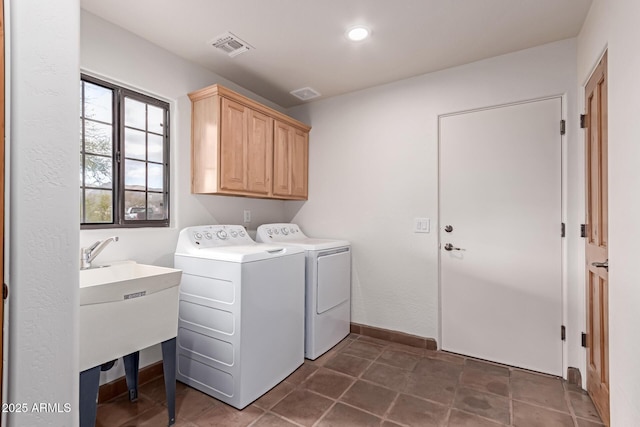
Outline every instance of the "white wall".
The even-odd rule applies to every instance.
[[[640,57],[637,46],[640,39],[640,3],[636,0],[613,0],[608,2],[609,24],[608,29],[609,139],[609,255],[610,259],[609,290],[609,319],[611,426],[627,426],[640,425],[640,408],[637,403],[640,392],[640,342],[637,338],[640,321],[640,271],[638,267],[640,232],[640,129],[637,122],[640,115]]]
[[[554,95],[567,95],[563,108],[569,130],[565,138],[565,156],[571,159],[581,147],[578,132],[575,69],[576,59],[575,40],[571,39],[385,85],[293,108],[289,113],[313,126],[310,138],[309,202],[287,202],[287,218],[300,224],[308,234],[320,237],[337,237],[349,239],[353,244],[352,318],[354,322],[435,338],[439,338],[438,253],[438,115],[453,112]],[[567,325],[571,330],[566,347],[565,365],[574,366],[581,360],[579,325]],[[579,219],[575,199],[567,199],[568,243],[579,245]],[[432,232],[428,234],[413,234],[413,217],[428,217],[432,219]],[[581,191],[576,183],[578,174],[565,163],[565,193]],[[576,282],[575,269],[567,271],[568,293],[581,284]],[[566,313],[567,320],[576,316]]]
[[[83,10],[81,14],[80,64],[83,72],[112,81],[167,100],[171,106],[171,188],[171,228],[84,230],[80,232],[80,245],[84,247],[99,239],[118,234],[121,240],[108,246],[97,259],[98,264],[116,260],[131,259],[144,263],[166,266],[173,266],[173,255],[179,231],[184,227],[201,224],[243,224],[243,210],[248,209],[252,211],[252,222],[244,225],[252,229],[265,222],[281,222],[284,218],[284,201],[204,195],[191,195],[190,190],[190,136],[191,106],[187,93],[215,83],[220,83],[272,107],[283,111],[278,106],[209,71],[195,65],[98,17]],[[160,360],[159,345],[141,353],[141,366]],[[102,374],[101,382],[106,382],[123,375],[122,366]]]
[[[6,402],[27,403],[29,411],[35,402],[72,404],[73,412],[45,412],[7,413],[8,426],[70,426],[77,424],[78,380],[78,353],[77,330],[78,308],[78,223],[76,214],[78,203],[78,149],[68,141],[78,141],[79,0],[45,2],[34,0],[14,0],[9,2],[10,40],[10,129],[10,226],[9,257],[10,315],[9,324],[8,393],[4,397]]]
[[[591,7],[580,32],[577,38],[577,76],[579,88],[580,111],[584,112],[584,87],[607,47],[609,32],[609,26],[608,5],[606,1],[594,1]]]
[[[609,96],[608,100],[609,124],[609,258],[610,262],[609,285],[609,364],[611,425],[616,426],[640,425],[640,409],[637,404],[640,393],[640,369],[637,356],[640,352],[640,344],[637,339],[637,326],[640,322],[640,287],[640,273],[637,268],[637,260],[640,250],[637,243],[640,236],[640,225],[637,220],[640,214],[640,173],[640,131],[637,125],[637,118],[640,114],[638,77],[640,73],[640,60],[637,49],[637,42],[640,38],[640,3],[633,0],[615,0],[610,2],[594,1],[578,39],[578,75],[580,102],[584,104],[584,86],[604,51],[608,48],[608,74]]]

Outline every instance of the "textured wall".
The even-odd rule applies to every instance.
[[[640,112],[640,86],[638,82],[640,74],[640,57],[637,43],[640,38],[640,3],[636,0],[609,0],[609,48],[608,52],[609,114],[609,242],[610,273],[609,278],[609,318],[611,426],[640,426],[640,407],[637,400],[640,395],[640,366],[637,358],[640,353],[640,342],[637,338],[640,321],[640,271],[638,267],[640,232],[640,134],[638,119]]]
[[[11,153],[10,198],[10,259],[9,284],[11,288],[9,330],[9,388],[6,402],[28,404],[28,413],[8,413],[9,426],[73,426],[77,421],[78,380],[77,339],[78,285],[78,141],[79,0],[48,2],[33,0],[15,0],[10,3],[11,98],[9,111],[11,131],[9,142]],[[40,403],[72,404],[73,411],[49,412],[33,412],[31,405]]]

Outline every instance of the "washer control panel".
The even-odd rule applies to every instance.
[[[267,224],[259,226],[257,230],[257,236],[259,236],[258,240],[264,242],[284,242],[292,240],[298,240],[306,238],[304,234],[296,224],[283,223],[281,224]]]
[[[224,246],[243,245],[251,245],[255,243],[248,234],[245,228],[240,225],[209,225],[207,226],[196,226],[183,229],[180,234],[178,243],[178,247],[184,247],[189,246],[197,248],[207,248]]]

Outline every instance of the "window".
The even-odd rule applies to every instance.
[[[169,105],[165,102],[82,74],[81,78],[80,155],[80,172],[81,228],[95,228],[169,226]]]

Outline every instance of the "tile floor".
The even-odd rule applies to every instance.
[[[241,411],[179,383],[177,390],[177,427],[294,426],[340,427],[359,426],[448,426],[452,427],[529,426],[551,427],[556,426],[591,427],[602,425],[589,396],[582,391],[557,378],[532,373],[446,353],[415,348],[352,334],[317,361],[306,361],[299,369],[262,397]],[[167,421],[163,380],[161,378],[140,387],[138,401],[132,404],[123,396],[99,405],[97,427],[165,426]]]

